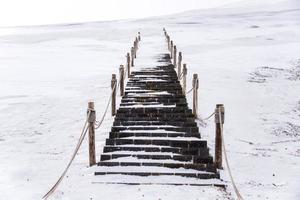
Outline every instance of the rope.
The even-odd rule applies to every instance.
[[[101,128],[100,127],[102,124],[104,120],[108,110],[110,104],[112,99],[112,95],[114,91],[116,88],[116,84],[114,84],[114,86],[110,95],[110,97],[108,101],[103,115],[102,116],[100,121],[96,121],[97,125],[95,127],[95,129]],[[120,81],[118,85],[119,87],[120,83]]]
[[[194,88],[195,87],[191,88],[187,93],[186,91],[186,95],[192,92]]]
[[[43,197],[43,199],[48,199],[49,196],[53,194],[53,193],[59,185],[65,176],[73,161],[76,156],[81,145],[86,135],[88,128],[87,126],[89,117],[91,112],[88,109],[88,115],[83,128],[79,139],[76,147],[69,162],[67,166],[56,183],[54,185]]]
[[[212,114],[207,117],[201,120],[205,121],[209,119],[213,116],[214,116],[215,112],[212,113]]]
[[[231,171],[228,160],[227,153],[226,153],[224,137],[223,132],[223,126],[221,122],[222,122],[221,115],[221,111],[222,110],[218,109],[218,112],[220,124],[221,135],[222,141],[222,147],[224,154],[226,166],[228,170],[228,171],[231,181],[232,184],[235,192],[237,196],[238,200],[243,200],[243,198],[240,193],[234,181]]]
[[[179,77],[179,79],[180,81],[183,77],[183,73],[182,71]]]

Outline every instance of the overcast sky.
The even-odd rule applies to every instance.
[[[215,7],[242,0],[0,0],[0,26],[8,26],[31,25],[64,23],[73,22],[96,21],[133,18],[136,18],[169,14],[192,9]]]

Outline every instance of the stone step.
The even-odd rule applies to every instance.
[[[176,76],[172,75],[174,76],[164,75],[152,75],[154,76],[148,75],[131,75],[130,79],[129,77],[129,82],[134,82],[142,80],[151,80],[155,79],[162,80],[177,81],[178,79],[177,74]]]
[[[171,119],[186,118],[192,118],[195,116],[191,113],[133,113],[129,114],[125,113],[117,113],[117,117],[130,118],[140,118],[149,117],[149,120],[153,121],[154,120],[157,118],[169,118],[171,121]]]
[[[127,139],[121,139],[117,138],[119,139],[106,139],[106,145],[148,145],[167,146],[172,147],[191,148],[196,148],[207,147],[207,142],[203,140],[179,140],[173,139],[175,140],[167,139],[169,140],[161,139],[154,139],[150,138],[146,139],[131,139],[133,138]]]
[[[180,82],[178,81],[160,80],[162,81],[156,80],[142,80],[138,81],[128,81],[126,85],[126,87],[139,87],[144,86],[148,87],[150,86],[154,87],[160,85],[164,86],[167,85],[178,85],[176,86],[180,85]]]
[[[115,172],[98,171],[94,173],[96,174],[94,175],[115,175],[117,174],[122,175],[141,176],[178,176],[194,178],[204,179],[208,179],[219,178],[219,175],[214,173],[200,173],[202,172],[194,173],[186,173],[182,172],[178,173],[174,173],[152,172],[123,172],[125,171]]]
[[[151,102],[151,103],[155,102],[163,104],[168,103],[173,103],[171,104],[178,103],[187,103],[185,98],[168,98],[152,97],[146,97],[148,98],[142,97],[130,97],[124,96],[121,101],[122,103],[129,102],[133,102],[137,103],[142,102]]]
[[[149,132],[151,133],[147,132],[110,132],[109,137],[110,139],[117,138],[135,137],[193,137],[200,138],[200,134],[198,133],[167,133],[161,132],[163,133]]]
[[[174,95],[175,93],[175,95],[180,94],[178,95],[182,94],[182,90],[154,90],[150,92],[150,91],[143,90],[135,91],[127,91],[126,89],[125,94],[125,95],[140,94],[150,94],[154,92],[166,91],[167,92]]]
[[[122,103],[121,102],[120,107],[124,107],[124,108],[128,107],[141,106],[168,106],[183,107],[187,109],[188,109],[188,104],[186,103],[164,103],[162,104],[158,102],[136,102],[132,101],[130,102]]]
[[[134,77],[135,76],[143,75],[141,76],[163,76],[161,77],[165,76],[172,77],[177,77],[177,73],[176,73],[173,68],[173,70],[169,68],[163,68],[159,69],[155,69],[151,71],[150,70],[148,71],[134,71],[130,74]]]
[[[125,116],[127,117],[117,115],[115,118],[115,120],[122,121],[153,121],[170,122],[194,122],[195,120],[194,116],[190,117],[178,117],[174,118],[164,117],[153,117],[149,116],[143,117],[133,117]]]
[[[135,95],[127,95],[122,98],[126,99],[131,98],[142,99],[146,99],[144,98],[149,99],[147,98],[152,99],[150,98],[155,99],[159,99],[161,101],[162,99],[162,102],[165,98],[168,99],[173,99],[171,100],[175,99],[180,98],[186,99],[185,95],[181,94],[177,94],[165,93],[155,92],[157,93],[150,94],[146,96],[146,95],[139,94]]]
[[[152,167],[150,166],[159,167],[173,168],[171,169],[177,168],[192,169],[202,171],[204,171],[216,173],[217,171],[213,164],[207,163],[207,164],[181,163],[170,163],[152,162],[122,162],[106,161],[102,161],[97,163],[98,166],[105,166],[109,167],[120,166],[129,166]]]
[[[137,125],[146,126],[151,125],[149,126],[158,125],[156,126],[163,125],[167,125],[183,127],[196,127],[197,125],[197,123],[195,122],[173,122],[155,121],[126,121],[115,119],[115,121],[113,123],[114,126],[130,126]]]
[[[145,107],[141,108],[137,107],[126,108],[120,107],[117,113],[125,113],[129,114],[134,113],[140,113],[145,114],[149,113],[154,114],[167,113],[171,113],[173,114],[178,113],[182,113],[188,114],[192,113],[192,110],[188,108],[184,107]]]
[[[124,88],[126,89],[124,90],[136,90],[140,89],[147,90],[164,90],[175,89],[180,90],[182,89],[181,86],[176,84],[177,85],[161,85],[163,86],[156,85],[151,87],[149,86],[143,85],[145,86],[141,85],[141,87],[137,86]],[[148,87],[150,88],[147,88]]]
[[[143,146],[133,145],[126,145],[124,146],[104,146],[103,152],[105,153],[109,152],[120,151],[132,151],[151,152],[171,153],[186,155],[209,155],[209,150],[207,147],[189,148],[168,147],[160,147],[150,146],[148,147],[147,145]]]
[[[193,127],[177,127],[159,126],[113,126],[111,129],[112,132],[127,131],[125,130],[132,131],[136,131],[138,132],[139,130],[146,131],[146,130],[150,132],[151,131],[159,131],[157,130],[165,131],[163,130],[168,131],[180,132],[189,133],[199,133],[199,129],[197,126]]]
[[[103,154],[99,157],[101,161],[105,161],[119,158],[132,157],[139,159],[143,159],[160,160],[172,160],[184,162],[203,163],[213,163],[213,161],[212,157],[204,156],[183,155],[158,155],[152,154],[154,155],[146,154],[132,154],[134,153],[128,154],[119,154],[113,153],[115,154]]]

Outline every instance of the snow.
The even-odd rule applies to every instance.
[[[245,199],[300,200],[300,137],[299,131],[300,102],[299,98],[300,38],[299,26],[300,6],[298,0],[285,0],[278,3],[269,1],[245,1],[240,4],[221,8],[187,12],[180,14],[145,19],[51,26],[23,27],[0,29],[0,123],[0,199],[31,200],[40,199],[55,182],[64,168],[73,151],[85,119],[87,102],[91,100],[95,100],[98,119],[100,118],[110,94],[110,79],[112,73],[117,73],[119,65],[126,62],[125,56],[138,30],[142,33],[142,41],[134,70],[161,65],[156,59],[156,53],[167,52],[161,28],[165,27],[179,50],[183,52],[183,60],[187,63],[188,73],[188,88],[191,88],[191,78],[193,73],[198,73],[200,82],[199,110],[201,116],[206,117],[212,113],[216,103],[224,103],[226,111],[225,138],[231,169],[237,185]],[[88,168],[88,157],[87,142],[85,142],[77,156],[66,178],[51,199],[195,199],[219,199],[234,198],[234,192],[230,185],[226,168],[220,175],[228,185],[227,193],[215,187],[204,187],[153,185],[134,186],[93,183],[129,180],[133,182],[165,182],[169,177],[154,177],[149,178],[121,176],[93,176],[98,167]],[[101,153],[114,118],[107,116],[101,128],[97,130],[97,156]],[[205,122],[206,126],[200,128],[202,139],[207,139],[213,155],[214,139],[214,124],[212,120]],[[201,182],[202,180],[180,177],[171,177],[173,182]]]

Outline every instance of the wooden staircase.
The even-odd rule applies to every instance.
[[[160,65],[152,68],[146,68],[139,71],[133,71],[127,84],[125,94],[122,99],[120,107],[117,112],[111,131],[105,145],[96,170],[95,175],[109,175],[114,174],[144,176],[158,176],[162,175],[190,177],[204,179],[208,179],[219,178],[219,174],[213,163],[213,159],[209,152],[206,141],[202,140],[198,127],[191,110],[188,106],[185,95],[182,93],[182,89],[173,65],[172,66],[169,54],[161,54],[159,61]]]

